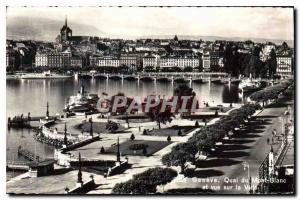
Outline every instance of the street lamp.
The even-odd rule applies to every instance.
[[[253,192],[251,185],[251,181],[252,183],[251,179],[252,179],[250,175],[250,166],[248,162],[246,161],[245,161],[242,163],[243,165],[244,170],[247,170],[248,171],[248,175],[249,189],[249,193],[252,194]]]

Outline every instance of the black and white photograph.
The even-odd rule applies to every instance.
[[[5,123],[6,151],[6,193],[10,195],[140,195],[206,195],[296,195],[295,108],[295,64],[295,8],[291,6],[260,7],[240,6],[235,7],[207,6],[69,6],[6,6],[6,35],[6,106]]]

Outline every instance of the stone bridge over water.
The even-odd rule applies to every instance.
[[[157,73],[153,72],[149,73],[144,73],[122,74],[100,73],[88,72],[90,73],[84,73],[75,75],[75,77],[84,78],[104,79],[108,80],[110,79],[114,80],[118,80],[141,81],[148,81],[171,82],[172,84],[175,82],[188,82],[191,84],[192,82],[199,83],[210,83],[229,84],[234,83],[238,84],[240,81],[240,79],[232,78],[226,73],[217,72],[213,73],[205,72],[192,72],[180,73],[176,72],[162,73]]]

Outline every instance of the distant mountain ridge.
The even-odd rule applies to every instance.
[[[276,44],[281,44],[284,42],[285,42],[290,46],[294,46],[294,41],[292,40],[274,39],[257,38],[241,37],[232,37],[214,36],[203,36],[185,35],[177,35],[179,40],[185,39],[190,40],[199,40],[201,39],[205,41],[225,40],[230,41],[243,41],[250,40],[254,42],[264,43],[267,42],[272,42]],[[153,38],[151,39],[157,38],[166,39],[170,38],[174,38],[174,35],[162,35],[164,36],[158,35],[154,35],[150,36],[146,36],[138,37],[139,38]]]
[[[63,25],[64,21],[55,20],[44,18],[17,17],[16,17],[7,18],[7,39],[21,39],[28,40],[28,39],[40,41],[55,41],[56,36],[60,33],[60,29]],[[73,31],[73,35],[94,36],[113,38],[133,39],[148,38],[165,39],[169,39],[174,38],[174,35],[155,35],[133,36],[110,35],[99,29],[94,26],[85,24],[80,24],[72,21],[72,22],[67,23]],[[285,41],[288,45],[292,47],[294,46],[294,40],[270,39],[258,38],[236,37],[210,36],[177,35],[179,39],[201,40],[207,40],[212,41],[219,40],[240,41],[251,40],[255,42],[263,43],[268,41],[277,44],[281,44]]]
[[[35,18],[31,19],[30,17],[15,17],[11,18],[7,18],[7,24],[6,28],[7,34],[7,39],[24,39],[24,40],[28,39],[40,41],[55,41],[56,36],[60,34],[60,30],[64,23],[64,21],[55,20],[51,20],[44,18],[38,18],[40,19]],[[93,36],[104,35],[105,33],[99,30],[95,27],[91,25],[81,24],[74,22],[68,22],[68,24],[73,31],[73,36],[80,35],[87,36],[87,32],[89,36]]]

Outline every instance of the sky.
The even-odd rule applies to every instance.
[[[46,18],[50,20],[56,20],[63,25],[66,14],[68,18],[68,24],[72,29],[72,23],[86,24],[92,26],[100,32],[104,32],[107,36],[112,35],[135,37],[158,35],[175,35],[208,36],[235,37],[246,37],[272,39],[294,40],[293,19],[293,8],[257,7],[161,7],[99,7],[7,7],[7,18],[22,17],[29,17],[33,20],[40,18]],[[81,34],[85,30],[80,30]]]

